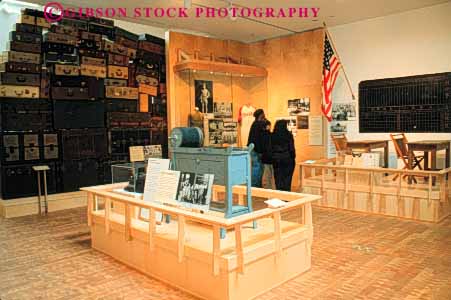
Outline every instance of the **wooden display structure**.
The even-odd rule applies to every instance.
[[[81,189],[88,193],[88,223],[91,228],[92,247],[148,275],[159,279],[199,297],[208,300],[251,299],[291,279],[308,270],[311,265],[311,248],[313,237],[312,212],[311,203],[322,198],[319,196],[252,188],[252,197],[277,198],[288,202],[285,206],[274,209],[267,208],[228,219],[213,213],[204,214],[162,204],[145,202],[135,198],[113,192],[113,190],[123,187],[127,183],[122,183]],[[156,211],[173,217],[171,223],[157,226],[155,218]],[[149,209],[150,222],[145,222],[135,217],[136,208]],[[281,218],[286,212],[297,213],[300,222],[286,221]],[[246,193],[246,187],[236,186],[232,191],[241,199]],[[224,228],[235,231],[221,241],[218,228]],[[214,186],[213,195],[223,194],[226,189],[222,186]],[[253,230],[252,225],[254,221],[258,221],[258,228]]]
[[[451,214],[451,168],[438,171],[420,171],[382,168],[366,168],[338,165],[335,159],[321,160],[313,164],[300,163],[300,187],[303,192],[321,195],[322,199],[316,203],[321,206],[378,214],[438,223]],[[409,184],[407,178],[417,178],[417,183]]]

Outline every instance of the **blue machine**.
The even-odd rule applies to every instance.
[[[172,169],[177,171],[208,174],[214,174],[214,184],[225,186],[225,202],[217,202],[211,201],[210,209],[224,212],[225,218],[229,218],[247,213],[252,212],[251,181],[251,158],[250,154],[253,148],[252,143],[248,148],[226,147],[202,147],[203,141],[203,136],[202,131],[198,128],[193,127],[191,128],[174,128],[171,133],[170,139],[172,160]],[[233,205],[233,197],[232,190],[235,185],[247,185],[246,206],[238,205]],[[221,237],[225,237],[225,230],[221,230]]]

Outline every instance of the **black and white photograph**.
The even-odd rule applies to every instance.
[[[217,118],[232,118],[233,114],[233,106],[231,102],[227,102],[223,101],[225,102],[214,102],[214,111],[213,109],[214,117]]]
[[[331,124],[330,131],[336,133],[346,133],[347,131],[347,125],[345,123],[341,122],[332,122]]]
[[[219,146],[223,144],[223,131],[220,131],[216,132],[210,132],[209,135],[209,144],[212,145]]]
[[[146,161],[150,158],[162,158],[162,146],[160,145],[148,145],[144,146],[144,157]]]
[[[332,107],[332,117],[334,121],[351,121],[356,120],[356,107],[355,103],[334,103]]]
[[[300,129],[309,129],[309,116],[297,116],[297,128]]]
[[[303,115],[308,115],[310,112],[310,100],[307,96],[306,98],[292,99],[288,100],[288,112],[290,116]]]
[[[223,143],[231,145],[236,145],[237,143],[237,131],[224,131],[222,135],[223,141]]]
[[[220,119],[209,119],[208,121],[209,127],[208,125],[209,131],[210,132],[222,131],[221,132],[224,130],[224,121]]]
[[[187,172],[181,172],[180,180],[177,195],[177,200],[183,205],[189,207],[196,207],[208,210],[210,204],[211,196],[211,191],[213,183],[214,175],[212,174],[199,174]]]
[[[198,107],[201,113],[213,113],[213,81],[195,80],[195,107]]]

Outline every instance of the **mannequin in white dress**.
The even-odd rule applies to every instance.
[[[254,116],[253,115],[256,109],[249,103],[247,103],[240,108],[239,113],[238,121],[240,125],[240,136],[241,146],[245,146],[247,145],[250,128],[254,120]]]

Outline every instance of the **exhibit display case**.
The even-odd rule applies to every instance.
[[[189,53],[179,48],[177,63],[173,67],[175,76],[174,87],[175,101],[174,105],[175,123],[177,127],[195,126],[202,128],[205,136],[204,142],[205,146],[241,145],[245,146],[247,142],[247,134],[253,118],[252,114],[257,108],[267,108],[267,71],[263,68],[247,64],[243,58],[234,58],[227,56],[218,57],[213,53],[201,53],[197,51]]]
[[[276,208],[265,208],[243,215],[227,219],[223,215],[211,211],[203,213],[177,207],[143,201],[138,198],[114,192],[127,184],[114,184],[105,186],[82,188],[88,195],[88,223],[91,228],[92,244],[93,248],[107,254],[140,271],[204,299],[251,299],[308,270],[311,265],[311,247],[313,239],[312,211],[311,204],[321,198],[321,196],[252,188],[252,196],[267,199],[277,198],[286,202],[283,206]],[[221,201],[225,190],[224,186],[213,186],[213,201]],[[237,198],[246,194],[246,187],[235,186],[232,194]],[[157,224],[156,215],[160,213],[171,216],[170,222]],[[137,217],[137,208],[148,209],[150,214],[147,220]],[[220,239],[220,228],[224,228],[229,232],[224,239]],[[252,226],[253,222],[259,223],[255,230]],[[285,220],[286,214],[290,214],[290,221]]]

